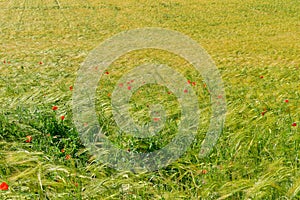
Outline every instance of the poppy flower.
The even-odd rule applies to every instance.
[[[263,79],[265,77],[261,75],[260,78]]]
[[[105,74],[109,74],[108,70],[107,72],[106,70]]]
[[[3,63],[5,64],[6,62],[4,59]]]
[[[296,127],[297,125],[297,123],[295,122],[291,124],[293,125],[292,126]]]
[[[67,154],[69,155],[66,155],[65,159],[68,160],[71,158],[71,155]]]
[[[159,118],[153,118],[154,123],[155,122],[158,122],[159,120]]]
[[[290,101],[287,99],[283,102],[288,103]]]
[[[54,106],[53,105],[52,110],[56,111],[58,108],[58,106]]]
[[[196,84],[196,82],[192,82],[192,85],[195,86]]]
[[[121,83],[120,82],[119,87],[123,87],[123,83]]]
[[[203,169],[201,173],[203,174],[207,174],[209,172],[205,169]]]
[[[70,91],[74,90],[73,89],[73,86],[69,86]]]
[[[186,89],[185,88],[184,93],[187,93],[189,91]]]
[[[61,116],[60,119],[63,120],[65,119],[65,116]]]
[[[8,190],[9,187],[7,183],[6,182],[2,182],[0,185],[0,190]]]
[[[38,63],[41,65],[44,63],[41,61]]]
[[[32,136],[26,136],[27,140],[26,139],[26,143],[30,143],[32,140]]]
[[[189,84],[191,84],[191,81],[189,80],[186,82]]]
[[[260,114],[262,114],[263,117],[267,111],[267,108],[264,108],[264,111]]]
[[[130,90],[131,90],[131,86],[128,86],[127,89]]]
[[[64,153],[66,151],[63,149],[61,149],[61,152]]]

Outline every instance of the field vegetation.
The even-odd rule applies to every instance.
[[[299,16],[300,5],[298,0],[222,0],[177,0],[169,1],[117,0],[105,1],[83,0],[12,0],[6,1],[0,0],[0,7],[0,184],[0,199],[177,199],[300,199],[300,52],[300,20]],[[208,127],[211,113],[209,90],[200,74],[184,59],[169,52],[153,49],[134,51],[122,56],[105,71],[98,85],[96,107],[99,120],[107,136],[117,147],[134,152],[147,152],[159,149],[168,143],[176,134],[180,117],[180,107],[175,97],[167,88],[157,85],[148,85],[135,92],[130,101],[132,118],[138,123],[142,124],[152,120],[149,114],[149,105],[159,102],[164,106],[168,117],[164,128],[154,137],[141,140],[119,133],[111,111],[111,95],[118,81],[126,72],[144,63],[160,63],[168,65],[184,75],[198,96],[201,113],[198,133],[194,142],[183,156],[168,166],[152,172],[138,173],[127,171],[119,171],[97,160],[85,147],[80,140],[72,119],[72,96],[78,69],[90,52],[106,39],[122,31],[145,27],[158,27],[178,31],[197,41],[211,56],[220,72],[225,87],[227,108],[226,121],[221,135],[211,154],[203,159],[198,157],[202,142]]]

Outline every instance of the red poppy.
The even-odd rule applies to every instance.
[[[185,88],[184,93],[187,93],[189,91],[186,89]]]
[[[260,78],[263,79],[265,77],[261,75]]]
[[[5,64],[6,62],[4,59],[3,63]]]
[[[108,70],[107,72],[106,70],[105,74],[109,74]]]
[[[58,106],[54,106],[53,105],[52,110],[54,110],[54,111],[58,109]]]
[[[27,140],[26,139],[26,143],[30,143],[32,140],[32,136],[26,136]]]
[[[121,83],[120,82],[119,87],[123,87],[123,83]]]
[[[261,116],[264,116],[266,112],[267,111],[263,111],[261,114],[263,115]]]
[[[192,82],[192,85],[195,86],[196,84],[196,82]]]
[[[127,90],[131,90],[131,86],[126,87],[129,89]]]
[[[60,119],[63,120],[65,119],[65,116],[61,116]]]
[[[66,151],[63,149],[61,149],[61,152],[64,153]]]
[[[292,126],[296,127],[297,125],[297,123],[295,122],[291,124],[293,125]]]
[[[186,82],[189,84],[191,84],[191,81],[189,80]]]
[[[154,123],[155,122],[158,122],[159,120],[159,118],[153,118]]]
[[[168,94],[172,94],[172,92],[168,91]]]
[[[290,101],[287,99],[283,102],[288,103]]]
[[[68,160],[71,158],[71,155],[67,154],[69,155],[66,155],[65,159]]]
[[[7,183],[6,182],[2,182],[0,185],[0,190],[8,190],[9,187]]]
[[[205,169],[203,169],[201,173],[203,174],[207,174],[209,172]]]
[[[73,89],[73,86],[69,86],[70,91],[74,90]]]
[[[44,63],[41,61],[38,63],[41,65]]]

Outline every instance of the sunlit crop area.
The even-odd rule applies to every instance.
[[[300,199],[300,86],[300,20],[299,16],[300,5],[298,0],[251,0],[247,1],[235,0],[144,1],[132,0],[117,1],[71,0],[10,0],[0,2],[0,189],[0,199],[269,199]],[[211,113],[209,89],[200,74],[184,59],[169,52],[155,49],[147,49],[131,52],[121,57],[104,71],[96,89],[97,98],[95,105],[99,122],[108,138],[119,148],[133,152],[150,152],[162,148],[176,135],[181,114],[178,102],[173,94],[165,87],[153,84],[146,85],[133,94],[129,102],[132,119],[138,124],[160,120],[149,115],[149,105],[159,102],[163,105],[167,115],[166,124],[160,133],[153,137],[140,140],[124,134],[120,134],[111,112],[111,96],[118,81],[125,73],[144,63],[158,63],[168,65],[184,76],[197,95],[201,112],[199,127],[195,141],[184,155],[168,166],[152,172],[138,173],[117,170],[98,160],[82,144],[72,119],[72,95],[76,89],[74,85],[78,70],[90,52],[106,39],[120,32],[145,27],[159,27],[180,32],[198,42],[213,59],[222,77],[226,95],[227,112],[224,127],[217,143],[209,156],[202,158],[197,157],[208,127]],[[129,90],[136,79],[121,86]]]

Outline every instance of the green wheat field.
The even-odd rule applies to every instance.
[[[300,13],[300,0],[174,0],[170,1],[118,0],[105,1],[87,0],[0,0],[0,171],[0,199],[7,200],[30,199],[124,199],[159,199],[163,200],[184,199],[300,199]],[[201,114],[199,126],[195,140],[185,153],[173,163],[156,171],[139,173],[117,170],[100,161],[85,148],[74,125],[72,115],[72,95],[76,89],[74,85],[78,70],[90,52],[105,40],[120,32],[145,27],[158,27],[180,32],[198,42],[213,59],[222,77],[226,95],[227,113],[222,132],[210,155],[199,159],[199,151],[209,125],[211,113],[209,89],[201,76],[189,62],[170,52],[154,49],[137,50],[123,55],[107,68],[97,86],[95,105],[99,123],[108,139],[118,148],[132,152],[151,152],[160,149],[169,143],[178,131],[181,113],[176,96],[160,85],[148,84],[136,90],[129,101],[131,118],[138,124],[142,125],[154,120],[149,113],[151,104],[161,103],[166,111],[165,125],[154,137],[139,139],[120,131],[112,115],[111,95],[119,79],[129,71],[144,63],[159,63],[168,65],[186,78],[197,95]],[[135,80],[123,85],[128,88]]]

